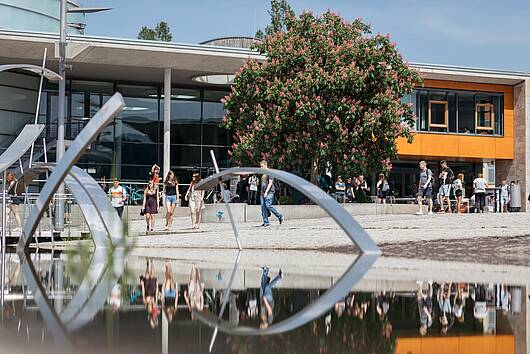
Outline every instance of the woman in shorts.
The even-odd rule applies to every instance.
[[[464,174],[460,172],[457,176],[457,178],[454,182],[454,191],[456,199],[456,205],[457,213],[461,213],[462,200],[463,196],[463,192]]]
[[[165,231],[171,230],[175,211],[179,197],[178,185],[178,181],[173,171],[169,171],[166,176],[163,186],[163,191],[165,196],[166,202],[166,216]]]

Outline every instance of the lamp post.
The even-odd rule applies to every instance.
[[[64,136],[65,124],[65,108],[66,94],[65,90],[66,82],[65,72],[66,68],[66,29],[69,24],[67,22],[67,13],[78,13],[82,14],[99,12],[104,11],[111,10],[111,8],[82,8],[78,7],[67,9],[67,0],[60,0],[60,24],[59,55],[59,75],[63,78],[59,81],[58,100],[57,138],[56,151],[56,162],[59,162],[63,156],[65,151],[65,140]],[[64,186],[62,183],[56,194],[56,208],[55,229],[59,231],[64,231]]]

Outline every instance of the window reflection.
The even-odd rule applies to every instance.
[[[504,96],[500,94],[472,92],[439,90],[421,89],[415,90],[411,97],[406,97],[405,102],[418,102],[417,106],[413,108],[418,118],[416,129],[420,131],[441,132],[449,133],[503,135],[503,124]]]

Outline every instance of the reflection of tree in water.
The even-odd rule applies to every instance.
[[[283,334],[267,336],[229,336],[226,340],[233,353],[316,353],[375,353],[379,354],[394,353],[396,346],[396,337],[392,332],[392,327],[387,319],[383,319],[376,315],[374,306],[370,306],[366,315],[362,319],[353,315],[351,311],[345,311],[339,318],[334,311],[331,316],[331,328],[327,329],[325,315],[304,326]],[[290,292],[282,290],[277,296],[275,313],[276,323],[294,314],[293,309],[296,305],[286,295]]]

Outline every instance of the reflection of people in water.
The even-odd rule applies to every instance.
[[[464,322],[464,313],[465,299],[463,295],[462,287],[458,282],[457,285],[456,294],[453,301],[453,306],[452,310],[454,318],[460,323]]]
[[[108,301],[109,305],[111,305],[112,309],[112,312],[115,313],[118,311],[121,306],[121,286],[119,283],[115,284],[111,291]]]
[[[452,308],[450,303],[452,283],[448,284],[446,292],[446,284],[443,282],[437,292],[437,300],[440,310],[440,314],[439,318],[441,327],[441,334],[446,336],[449,329],[452,325],[454,321],[452,314]]]
[[[271,282],[269,275],[269,267],[263,267],[262,270],[261,282],[260,291],[260,300],[261,304],[260,309],[260,329],[266,328],[272,324],[274,316],[274,300],[272,290],[279,281],[283,278],[283,274],[281,268],[276,276]]]
[[[421,336],[426,336],[428,328],[432,327],[432,311],[433,307],[432,298],[433,293],[432,282],[429,282],[428,289],[427,293],[423,294],[423,284],[421,281],[417,283],[419,286],[417,294],[418,309],[420,322],[419,332]]]
[[[159,310],[157,306],[158,296],[158,284],[155,272],[154,265],[152,260],[148,260],[147,263],[146,272],[142,284],[142,296],[143,302],[146,307],[148,314],[148,319],[151,327],[154,328],[158,326],[158,316]]]
[[[197,310],[202,311],[204,308],[204,295],[203,293],[204,289],[204,285],[201,281],[200,270],[194,263],[191,270],[188,286],[188,289],[184,293],[184,297],[187,305],[193,317],[193,310]]]
[[[179,294],[178,289],[178,285],[174,279],[170,262],[168,261],[165,265],[165,280],[162,287],[162,302],[163,310],[168,322],[171,322],[175,313],[176,313]]]
[[[390,307],[390,304],[388,296],[386,295],[386,291],[383,291],[377,296],[376,301],[376,311],[380,319],[385,319],[387,314]]]

